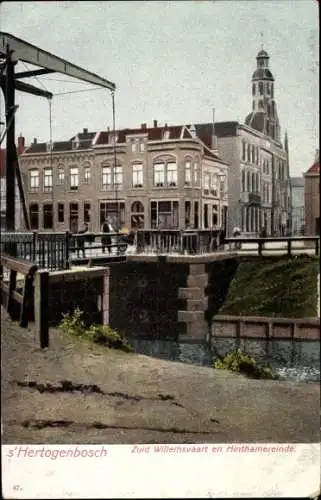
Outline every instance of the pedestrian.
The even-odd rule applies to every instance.
[[[85,236],[79,236],[81,237],[76,237],[77,245],[77,256],[80,257],[80,252],[82,252],[83,256],[84,259],[85,257]],[[86,222],[83,230],[78,231],[78,235],[79,234],[83,235],[88,232],[88,225]]]
[[[106,220],[102,223],[101,232],[106,234],[106,236],[104,236],[101,238],[102,244],[102,252],[105,253],[107,247],[108,250],[108,253],[111,254],[111,238],[108,233],[112,232],[109,224],[107,220]]]
[[[233,230],[233,236],[234,238],[238,238],[241,234],[240,228],[237,226],[235,226]],[[235,249],[241,249],[241,243],[239,242],[235,242]]]

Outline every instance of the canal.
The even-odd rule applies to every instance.
[[[153,339],[130,338],[130,342],[136,352],[157,358],[205,366],[210,366],[214,360],[220,356],[224,356],[227,352],[238,347],[242,349],[247,353],[253,356],[261,363],[266,366],[270,366],[275,372],[285,380],[307,382],[315,382],[320,383],[320,342],[316,341],[261,340],[245,339],[240,340],[223,338],[217,339],[212,339],[210,347],[201,342],[185,343]]]

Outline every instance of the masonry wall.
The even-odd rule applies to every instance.
[[[49,295],[48,299],[49,305],[48,309],[49,319],[49,326],[54,326],[58,325],[62,318],[62,314],[71,312],[78,308],[84,312],[83,319],[87,325],[94,324],[108,324],[109,320],[109,268],[77,270],[50,273],[49,278]]]

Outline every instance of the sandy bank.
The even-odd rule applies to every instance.
[[[36,347],[33,329],[25,330],[12,323],[2,308],[1,314],[2,348],[2,397],[3,443],[125,443],[280,442],[318,442],[320,435],[320,392],[317,384],[249,380],[241,376],[209,368],[154,359],[141,355],[123,353],[96,346],[65,336],[55,329],[50,332],[51,345],[48,350],[42,351]]]

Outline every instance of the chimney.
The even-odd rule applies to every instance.
[[[167,129],[168,127],[167,123],[166,122],[164,128]]]
[[[22,133],[20,133],[20,136],[18,138],[18,144],[17,151],[18,155],[19,155],[23,153],[25,149],[25,139],[22,135]]]
[[[110,127],[107,127],[107,132],[111,131],[110,130]]]
[[[142,123],[141,125],[141,129],[146,129],[147,128],[147,124],[146,123]]]
[[[154,128],[157,128],[157,120],[154,120],[153,123]]]
[[[83,128],[83,134],[88,134],[88,128]]]
[[[37,138],[34,138],[33,143],[33,144],[37,144]]]

